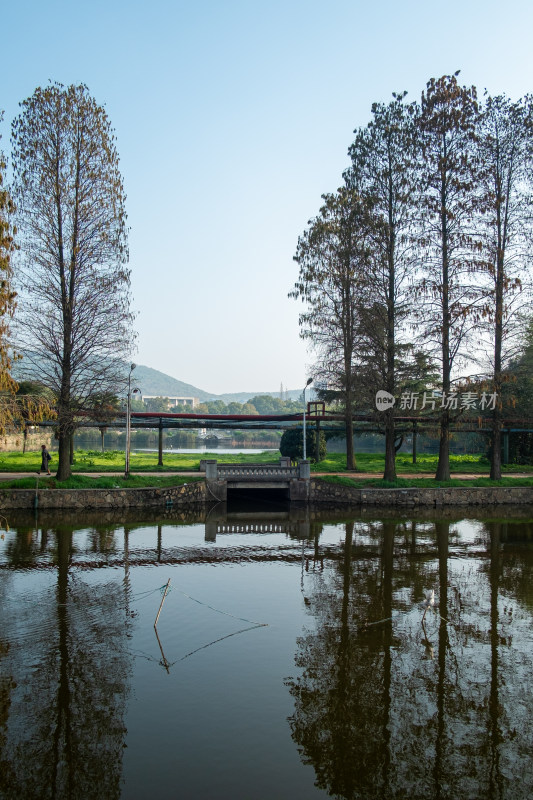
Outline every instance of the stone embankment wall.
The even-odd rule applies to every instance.
[[[310,500],[312,504],[344,505],[421,507],[470,506],[533,504],[533,487],[458,487],[436,488],[382,489],[362,489],[315,479],[311,480],[310,493]]]
[[[174,487],[131,489],[30,489],[0,489],[0,510],[19,509],[102,509],[163,508],[178,507],[182,509],[202,507],[226,499],[217,492],[217,482],[211,482],[209,487],[203,480]],[[388,489],[363,489],[312,479],[309,486],[309,501],[311,505],[332,507],[355,506],[425,508],[440,508],[453,506],[474,507],[501,505],[533,505],[533,487],[471,487]]]
[[[0,510],[9,509],[29,509],[37,507],[41,509],[114,509],[166,507],[174,506],[196,508],[214,500],[207,493],[205,482],[196,481],[189,484],[174,487],[127,489],[52,489],[30,490],[21,489],[11,490],[0,490]]]

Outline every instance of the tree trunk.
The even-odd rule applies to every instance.
[[[58,468],[56,476],[58,481],[63,481],[68,480],[71,476],[70,453],[70,435],[68,432],[60,430],[58,444]]]
[[[316,421],[315,438],[315,457],[317,463],[320,459],[320,423],[317,417]]]
[[[394,396],[396,387],[395,364],[395,229],[393,209],[393,190],[391,184],[392,178],[390,175],[389,180],[388,227],[388,255],[387,320],[386,387],[389,394]],[[385,414],[385,466],[383,479],[394,482],[397,478],[395,462],[396,453],[395,444],[395,424],[394,407],[390,407]]]
[[[449,452],[449,415],[446,410],[441,416],[440,427],[439,456],[437,470],[435,477],[436,480],[441,481],[445,481],[450,479]]]
[[[71,476],[71,438],[73,434],[72,418],[70,410],[70,400],[69,381],[64,379],[62,385],[60,398],[58,404],[58,461],[57,480],[62,481],[68,480]],[[68,398],[66,403],[64,397]]]
[[[353,410],[352,387],[352,355],[353,347],[352,343],[353,337],[350,336],[345,342],[344,349],[344,366],[346,386],[345,399],[345,419],[346,441],[346,459],[347,463],[346,467],[348,471],[356,471],[356,464],[353,441]]]
[[[496,396],[492,419],[492,439],[490,480],[500,480],[502,475],[501,468],[501,432],[502,410],[501,396],[502,384],[502,352],[503,330],[503,299],[504,265],[503,251],[500,237],[497,258],[497,270],[495,292],[495,327],[493,391]]]
[[[395,423],[393,409],[391,408],[385,412],[385,466],[383,478],[385,480],[394,482],[397,478],[395,463],[396,450],[395,449]]]
[[[347,409],[345,417],[346,445],[346,467],[348,471],[356,471],[356,465],[353,442],[353,420],[351,410]]]
[[[492,447],[491,448],[491,461],[490,480],[500,480],[502,475],[501,466],[501,428],[499,416],[499,412],[496,408],[493,413]]]
[[[444,401],[448,399],[451,383],[450,333],[449,283],[448,240],[446,193],[445,184],[443,180],[441,192],[441,224],[442,258],[442,339],[441,343],[442,351],[442,396]],[[450,480],[449,451],[449,429],[450,425],[449,412],[445,406],[441,410],[439,454],[437,470],[435,478],[441,481]]]

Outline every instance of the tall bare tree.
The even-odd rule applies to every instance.
[[[114,134],[104,108],[98,105],[84,85],[64,87],[59,83],[37,89],[22,105],[22,111],[12,126],[14,191],[18,207],[21,255],[19,278],[21,299],[17,333],[25,353],[26,377],[40,380],[54,390],[57,396],[59,443],[58,478],[65,481],[70,475],[70,442],[77,410],[90,404],[93,394],[116,393],[123,373],[123,361],[130,351],[132,318],[129,305],[130,273],[126,265],[128,260],[125,198]]]
[[[482,199],[485,206],[482,224],[484,238],[488,289],[486,308],[492,351],[492,366],[491,389],[495,400],[492,415],[492,441],[491,478],[498,481],[501,477],[501,450],[502,392],[505,379],[505,361],[513,355],[512,346],[522,332],[524,315],[519,313],[531,299],[531,279],[533,232],[533,100],[529,97],[513,102],[502,95],[495,97],[487,97],[482,112],[479,146],[480,159],[485,167],[482,185]]]
[[[325,202],[316,218],[310,221],[308,230],[299,238],[295,260],[299,265],[299,279],[289,296],[302,299],[307,308],[300,316],[301,336],[310,341],[318,356],[317,376],[340,393],[344,406],[347,449],[347,470],[354,470],[356,466],[353,445],[353,420],[355,385],[355,363],[358,322],[359,287],[364,280],[369,260],[369,237],[370,211],[355,190],[343,185],[336,193],[322,196]]]
[[[473,274],[480,268],[479,241],[474,234],[475,217],[479,210],[479,193],[477,189],[480,179],[479,163],[476,158],[476,148],[479,111],[475,87],[460,87],[456,75],[444,76],[437,80],[431,79],[422,95],[419,123],[422,153],[422,187],[420,203],[423,216],[421,246],[423,276],[417,286],[425,301],[420,318],[426,348],[434,347],[439,353],[442,373],[442,406],[440,410],[440,431],[439,456],[436,479],[449,480],[449,446],[453,371],[458,362],[475,317],[479,295]]]
[[[345,177],[355,190],[368,198],[372,206],[374,223],[369,229],[372,257],[368,264],[368,280],[366,284],[365,320],[362,329],[362,340],[366,342],[364,359],[379,378],[381,384],[373,389],[384,389],[394,397],[398,391],[398,378],[397,361],[401,345],[400,332],[409,309],[408,296],[408,283],[416,266],[413,244],[413,230],[416,218],[415,191],[418,181],[419,163],[415,120],[416,108],[414,104],[405,104],[405,93],[398,93],[389,104],[375,103],[372,107],[372,119],[366,128],[359,129],[349,151],[353,163]],[[391,406],[383,413],[385,420],[385,461],[384,480],[396,480],[395,453],[395,408]]]

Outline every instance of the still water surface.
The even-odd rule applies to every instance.
[[[533,697],[531,692],[533,651],[533,510],[507,519],[356,514],[341,519],[297,510],[214,512],[183,520],[174,510],[139,517],[122,515],[11,517],[0,547],[0,798],[150,798],[156,795],[184,799],[360,798],[530,798],[533,793]],[[427,589],[434,589],[437,603],[424,614],[423,600]],[[168,579],[171,589],[163,605],[155,635],[154,623]]]

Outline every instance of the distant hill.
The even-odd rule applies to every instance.
[[[165,397],[197,397],[201,402],[211,400],[221,400],[225,403],[234,402],[244,403],[255,396],[262,395],[279,396],[279,391],[254,391],[219,394],[211,393],[181,381],[155,369],[142,365],[137,365],[132,378],[134,386],[141,390],[142,395]],[[284,391],[288,398],[295,401],[302,395],[302,389]]]
[[[196,387],[172,377],[164,373],[149,367],[138,364],[132,376],[132,384],[141,390],[142,395],[149,395],[161,397],[197,397],[202,401],[212,399],[212,395]]]
[[[211,393],[172,377],[158,370],[138,364],[132,375],[132,386],[140,389],[143,395],[163,397],[197,397],[201,402],[211,400],[221,400],[226,404],[233,401],[243,403],[255,396],[262,395],[268,395],[279,398],[279,391],[252,391],[221,394]],[[15,362],[13,373],[16,379],[21,380],[26,377],[23,369],[27,362]],[[302,395],[302,389],[298,390],[283,390],[288,399],[296,400]],[[124,364],[124,375],[128,374],[128,365]],[[38,368],[35,373],[39,374]]]

